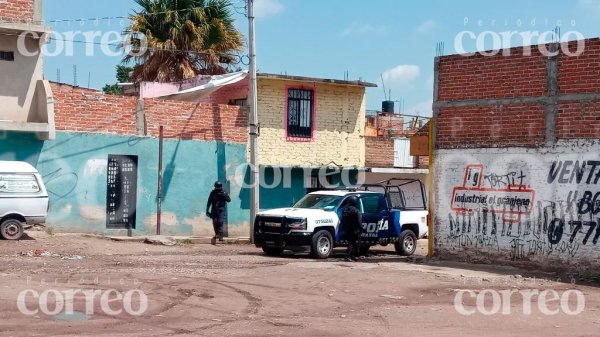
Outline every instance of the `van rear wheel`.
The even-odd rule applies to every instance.
[[[4,239],[9,240],[18,240],[22,237],[24,230],[23,223],[16,219],[5,219],[0,225],[0,234]]]

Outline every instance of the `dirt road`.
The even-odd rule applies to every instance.
[[[504,267],[476,266],[428,260],[422,257],[402,258],[387,249],[357,263],[344,263],[339,254],[326,261],[318,261],[303,257],[268,258],[251,245],[192,245],[167,247],[137,243],[115,242],[95,237],[52,235],[34,231],[32,239],[16,242],[0,241],[0,336],[359,336],[597,336],[600,328],[600,291],[595,286],[557,282],[555,275],[528,274],[524,271]],[[526,303],[531,304],[531,314],[524,313],[523,298],[517,290],[555,290],[559,297],[576,288],[585,298],[585,310],[577,315],[568,315],[557,300],[546,306],[559,312],[554,315],[546,315],[535,296]],[[499,312],[490,316],[478,311],[476,295],[480,293],[487,313],[494,311],[497,292],[514,289],[506,314]],[[462,293],[461,308],[473,314],[459,314],[455,301],[458,289],[469,289],[475,293]],[[577,296],[566,299],[570,314],[576,309]],[[419,255],[424,255],[425,242],[420,242]]]

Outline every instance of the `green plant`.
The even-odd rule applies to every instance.
[[[132,61],[137,63],[130,78],[134,81],[148,81],[171,82],[192,78],[200,74],[222,74],[227,73],[227,69],[222,65],[229,63],[230,59],[227,55],[241,51],[243,46],[242,35],[235,27],[231,0],[134,0],[142,9],[131,16],[132,24],[125,30],[143,34],[147,43],[147,50],[140,49],[143,45],[139,34],[131,34],[130,46],[142,55],[127,54],[123,61],[126,63]]]

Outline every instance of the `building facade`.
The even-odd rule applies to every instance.
[[[0,82],[0,130],[33,132],[39,137],[45,139],[54,139],[54,117],[52,92],[49,83],[43,79],[43,62],[41,52],[41,46],[46,42],[49,29],[41,24],[42,12],[42,0],[7,0],[0,3],[0,74],[4,80]]]
[[[266,209],[291,206],[308,192],[326,187],[355,184],[359,178],[359,173],[364,171],[366,161],[364,123],[366,111],[365,106],[366,88],[377,86],[365,82],[258,73],[257,80],[258,117],[260,125],[259,150],[258,154],[261,173],[260,209]],[[180,83],[141,83],[139,92],[142,97],[160,97],[213,104],[222,104],[246,106],[249,89],[247,73],[242,72],[229,75],[232,80],[214,89],[225,77],[200,77]],[[212,80],[215,85],[206,84]]]
[[[364,129],[366,88],[376,86],[372,84],[358,81],[343,81],[283,75],[258,74],[258,113],[260,124],[259,151],[259,162],[264,173],[265,184],[261,188],[261,208],[267,208],[291,206],[308,192],[322,188],[354,184],[365,167],[365,146]],[[281,178],[280,184],[274,184]]]
[[[226,105],[214,105],[154,99],[139,100],[135,97],[108,95],[93,90],[51,83],[55,98],[56,122],[56,139],[42,140],[32,133],[20,131],[6,131],[0,142],[0,160],[17,160],[29,162],[39,170],[49,192],[50,206],[46,224],[58,232],[81,232],[120,235],[157,234],[159,154],[159,129],[163,125],[163,152],[161,234],[212,236],[212,223],[205,213],[206,201],[215,181],[223,181],[233,200],[229,205],[227,232],[231,236],[248,236],[250,231],[249,218],[249,193],[244,181],[247,169],[246,155],[247,115],[238,107]],[[141,111],[145,117],[141,126],[138,117]]]

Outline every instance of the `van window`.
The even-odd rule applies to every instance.
[[[0,195],[6,193],[35,193],[40,192],[40,187],[35,176],[32,174],[22,174],[0,173]]]

